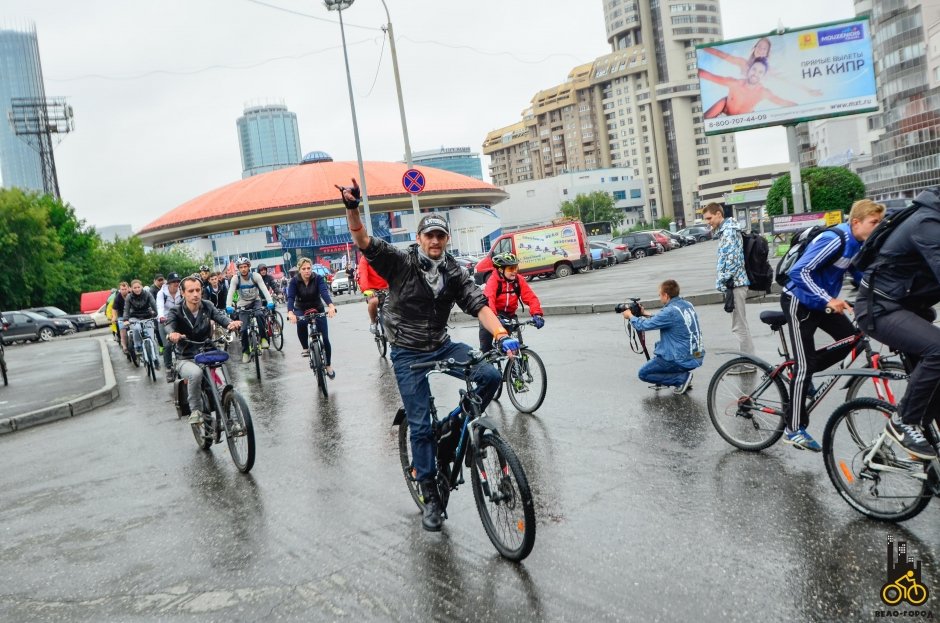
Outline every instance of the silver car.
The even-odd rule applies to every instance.
[[[617,243],[611,240],[607,240],[605,241],[592,241],[592,244],[598,244],[602,245],[612,253],[614,264],[620,264],[628,261],[631,257],[630,252],[626,244],[622,242]]]

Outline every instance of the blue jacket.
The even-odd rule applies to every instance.
[[[861,244],[853,237],[849,223],[843,223],[817,236],[812,241],[788,273],[790,281],[784,291],[796,297],[807,309],[822,310],[832,298],[838,297],[841,290],[845,273],[850,268],[852,259],[860,251]],[[845,241],[841,257],[837,257],[841,243],[839,239],[840,235]],[[856,279],[860,279],[861,275],[853,270]]]
[[[669,300],[660,312],[649,318],[631,317],[631,322],[637,331],[659,330],[661,339],[655,344],[654,354],[665,360],[679,364],[688,369],[693,369],[702,365],[705,353],[702,335],[697,314],[692,304],[680,297]]]
[[[740,226],[733,218],[726,218],[718,229],[716,236],[719,240],[717,255],[717,264],[716,287],[717,291],[724,292],[727,288],[726,283],[729,279],[733,280],[734,287],[741,287],[751,285],[746,272],[743,245],[743,239]]]

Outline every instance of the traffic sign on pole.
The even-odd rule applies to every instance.
[[[402,181],[403,188],[408,192],[415,195],[420,193],[424,190],[426,183],[425,175],[416,169],[408,169],[403,176]]]

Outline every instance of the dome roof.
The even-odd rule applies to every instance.
[[[145,244],[151,245],[214,233],[293,222],[308,219],[343,216],[345,210],[335,185],[349,185],[359,174],[357,161],[321,162],[314,166],[299,165],[246,178],[205,193],[175,208],[147,225],[138,232]],[[416,166],[425,176],[426,187],[419,197],[421,207],[444,207],[466,205],[493,205],[508,198],[508,194],[500,188],[475,178],[436,168]],[[402,178],[408,167],[405,163],[385,162],[365,162],[366,181],[371,211],[411,210],[411,198],[402,185]]]
[[[333,160],[331,156],[325,152],[321,151],[312,151],[304,155],[301,161],[301,164],[328,162],[332,162]]]

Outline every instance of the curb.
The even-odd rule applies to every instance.
[[[104,387],[81,396],[71,401],[32,411],[28,413],[0,420],[0,434],[10,433],[23,429],[88,413],[101,406],[108,404],[117,398],[119,394],[107,344],[107,339],[99,339],[105,383]]]

